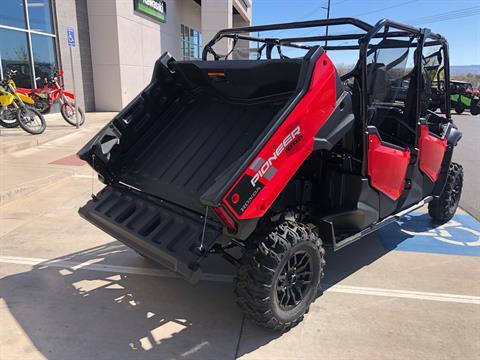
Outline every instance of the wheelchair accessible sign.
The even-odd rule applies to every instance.
[[[71,27],[67,27],[67,42],[69,47],[74,47],[76,46],[75,35],[74,29]]]
[[[468,214],[456,214],[453,219],[446,223],[439,226],[431,221],[428,214],[423,214],[419,212],[414,212],[413,215],[407,215],[396,223],[396,225],[386,227],[380,231],[380,241],[383,243],[384,247],[400,251],[444,254],[449,255],[474,256],[480,256],[480,223]]]

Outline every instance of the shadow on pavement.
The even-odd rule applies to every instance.
[[[243,316],[236,306],[232,283],[201,282],[194,286],[181,279],[89,270],[77,266],[53,267],[40,264],[29,271],[8,276],[0,280],[0,294],[12,315],[38,351],[48,359],[179,359],[230,359],[249,353],[279,337],[281,333],[271,332],[252,325],[246,321],[249,332],[248,337],[239,347]],[[394,249],[396,245],[410,236],[399,231],[399,224],[392,224],[389,231],[397,233],[393,241],[387,245],[376,235],[370,236],[338,252],[327,251],[327,269],[323,283],[331,286]],[[108,244],[68,255],[55,260],[99,265],[106,264],[117,264],[131,251],[116,241]],[[152,268],[153,264],[147,260],[139,259],[139,263],[128,266]],[[16,339],[2,339],[8,343]]]

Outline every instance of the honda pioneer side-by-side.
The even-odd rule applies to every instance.
[[[445,222],[452,218],[458,206],[463,184],[463,167],[451,161],[454,148],[462,135],[450,119],[450,96],[445,90],[442,102],[446,110],[445,115],[428,110],[433,82],[442,79],[449,90],[449,68],[448,45],[443,37],[425,28],[418,28],[383,19],[373,26],[352,17],[221,30],[204,48],[201,60],[178,61],[166,53],[157,61],[151,83],[78,153],[92,167],[106,186],[78,211],[82,217],[136,251],[195,282],[202,276],[202,259],[218,254],[238,267],[235,290],[240,308],[259,325],[285,331],[301,321],[318,292],[325,265],[324,245],[336,251],[427,203],[429,213],[434,220]],[[339,74],[332,59],[343,50],[357,53],[357,65],[346,74]],[[231,50],[226,54],[220,54],[217,46],[220,41],[229,42]],[[300,28],[304,35],[293,37],[274,37],[275,32],[300,34]],[[322,35],[327,25],[331,31],[329,36]],[[343,26],[351,29],[350,33],[341,32]]]

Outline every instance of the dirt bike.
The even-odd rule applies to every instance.
[[[33,99],[26,95],[16,91],[16,86],[12,78],[16,71],[11,70],[7,72],[7,78],[0,81],[0,125],[1,125],[7,128],[13,128],[19,126],[25,131],[31,134],[35,135],[43,133],[46,127],[44,116],[32,107],[35,103]]]
[[[61,70],[59,71],[54,71],[50,76],[45,78],[43,87],[36,89],[18,89],[18,91],[31,97],[35,102],[35,108],[42,113],[47,113],[55,102],[59,101],[61,104],[61,108],[60,108],[62,116],[66,122],[73,126],[76,126],[75,103],[75,95],[64,90],[64,86],[60,79],[63,75],[65,71]],[[79,126],[83,125],[85,118],[83,110],[78,106],[79,117],[78,122]]]

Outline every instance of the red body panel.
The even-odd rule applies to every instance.
[[[314,143],[314,136],[324,124],[336,106],[336,70],[329,57],[325,53],[317,60],[307,92],[269,140],[245,171],[227,193],[227,195],[221,200],[238,219],[251,219],[263,216],[289,181],[312,151]],[[238,187],[249,188],[251,195],[249,200],[240,198],[237,191]],[[232,204],[244,203],[241,211]],[[262,177],[258,175],[262,168],[265,172]],[[256,186],[250,183],[256,180]]]
[[[437,181],[447,144],[447,138],[441,139],[429,133],[428,125],[420,125],[419,152],[419,164],[420,170],[424,172],[433,182]]]
[[[405,184],[405,180],[407,169],[410,159],[410,149],[403,150],[397,149],[383,144],[377,135],[371,133],[368,138],[368,173],[372,187],[380,191],[393,200],[397,200],[403,192]]]

